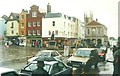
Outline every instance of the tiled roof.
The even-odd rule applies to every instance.
[[[14,13],[12,11],[6,22],[8,22],[10,20],[15,20],[19,21],[19,14],[18,13]],[[13,19],[10,19],[10,16],[13,16]]]
[[[86,25],[104,25],[94,20],[90,22]]]
[[[12,13],[13,16],[17,19],[19,19],[19,14],[17,13]]]
[[[45,16],[45,18],[50,18],[61,17],[63,15],[60,13],[47,13]]]

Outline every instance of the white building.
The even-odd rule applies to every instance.
[[[59,42],[59,41],[61,42],[65,40],[67,40],[71,41],[71,38],[73,42],[76,38],[77,39],[82,38],[79,36],[83,36],[79,34],[82,34],[80,30],[81,25],[80,23],[81,21],[74,17],[71,17],[61,13],[47,13],[42,20],[42,37],[44,41],[46,40],[50,40],[52,34],[54,31],[55,39],[55,40]]]
[[[2,18],[0,18],[0,39],[1,41],[4,37],[4,34],[6,29],[5,20]]]
[[[18,41],[17,41],[19,33],[19,14],[15,13],[11,13],[6,22],[6,28],[7,32],[6,30],[6,36],[9,41],[13,41],[11,42],[17,44]]]

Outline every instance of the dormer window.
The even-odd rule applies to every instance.
[[[32,12],[32,17],[37,17],[37,12]]]
[[[10,19],[13,19],[13,16],[10,16]]]

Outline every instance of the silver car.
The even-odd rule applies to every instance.
[[[44,50],[40,51],[33,57],[29,59],[28,58],[28,63],[33,61],[39,57],[43,56],[42,57],[44,56],[47,57],[53,57],[58,60],[62,60],[63,58],[61,54],[60,56],[60,53],[58,51],[54,50]]]

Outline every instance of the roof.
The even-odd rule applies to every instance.
[[[4,19],[0,17],[1,22],[3,19],[4,21]]]
[[[42,50],[39,52],[55,52],[57,50]]]
[[[98,48],[96,48],[79,48],[76,50],[94,50]]]
[[[18,13],[14,13],[12,11],[9,17],[6,22],[11,20],[15,20],[19,21],[19,14]],[[13,19],[10,19],[11,16],[13,16]]]
[[[8,68],[2,67],[0,67],[0,74],[7,72],[14,71],[16,70]]]
[[[45,18],[50,18],[61,17],[63,15],[60,13],[47,13],[45,16]]]
[[[104,25],[94,20],[90,22],[86,25]]]
[[[59,61],[44,61],[45,64],[49,64],[52,65],[58,62]],[[34,61],[29,64],[33,63],[37,63],[37,61]]]

